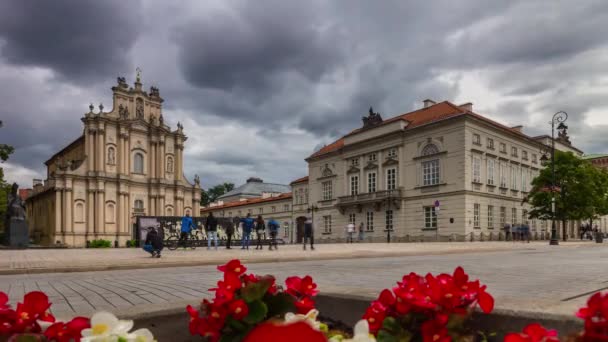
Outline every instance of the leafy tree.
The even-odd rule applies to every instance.
[[[4,178],[3,169],[4,168],[0,167],[0,230],[4,230],[4,219],[7,208],[7,196],[10,191],[10,185],[5,182]],[[9,157],[13,153],[14,149],[12,146],[4,144],[0,144],[0,163],[4,163]],[[2,121],[0,121],[0,129],[3,126]]]
[[[235,186],[233,183],[225,182],[212,187],[206,190],[202,189],[201,200],[201,205],[206,206],[215,201],[221,196],[228,192],[233,190]]]
[[[606,187],[608,183],[608,176],[605,171],[597,169],[590,163],[569,152],[564,152],[555,150],[555,188],[552,188],[552,166],[550,161],[546,166],[532,182],[532,189],[524,201],[529,203],[533,207],[529,214],[531,218],[550,220],[552,216],[552,205],[551,196],[552,190],[555,195],[555,220],[562,222],[562,238],[566,240],[566,221],[573,220],[592,219],[608,212],[608,199],[606,193]]]

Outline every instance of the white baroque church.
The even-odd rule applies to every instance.
[[[183,127],[179,122],[175,131],[165,124],[162,112],[162,101],[158,88],[151,87],[149,93],[143,90],[139,71],[134,86],[130,87],[122,76],[118,78],[118,84],[113,87],[113,108],[105,113],[101,104],[97,113],[92,105],[82,119],[83,130],[80,136],[45,162],[47,169],[47,178],[44,182],[35,180],[33,194],[27,199],[29,230],[34,241],[43,245],[58,243],[76,247],[85,246],[87,241],[98,239],[117,241],[121,247],[134,235],[133,228],[136,216],[181,216],[188,213],[197,217],[200,210],[200,181],[196,175],[192,185],[183,175],[183,158],[184,144],[187,138],[183,133]]]

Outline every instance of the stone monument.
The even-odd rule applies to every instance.
[[[25,205],[18,193],[18,184],[13,183],[11,191],[8,195],[7,206],[7,212],[5,220],[5,238],[6,244],[10,247],[27,248],[29,244],[29,236],[27,224],[25,218]]]

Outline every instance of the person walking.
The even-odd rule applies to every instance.
[[[215,250],[219,249],[218,248],[218,244],[217,229],[218,222],[216,218],[214,216],[212,212],[210,212],[206,220],[205,227],[207,238],[208,245],[207,250],[209,250],[211,246],[211,241],[213,238],[215,245]]]
[[[256,221],[252,218],[250,213],[248,213],[246,217],[242,219],[241,220],[243,228],[242,247],[241,249],[249,249],[250,241],[251,234],[254,227],[254,222]]]
[[[237,219],[234,219],[234,223],[232,219],[228,219],[225,223],[225,232],[227,237],[226,248],[227,249],[231,249],[231,240],[234,233],[234,229],[235,223],[238,223]]]
[[[180,239],[179,237],[178,245],[182,245],[185,250],[186,246],[186,242],[188,239],[189,235],[191,231],[194,227],[193,221],[188,212],[187,212],[185,216],[186,217],[182,217]]]
[[[150,253],[152,257],[161,258],[161,252],[163,248],[163,243],[162,238],[154,228],[150,227],[146,236],[146,239],[143,247],[144,251]]]
[[[363,242],[364,238],[364,227],[365,227],[363,222],[361,222],[359,226],[358,238],[359,242]]]
[[[265,222],[260,214],[257,218],[256,223],[256,233],[257,241],[256,250],[261,249],[263,249],[262,242],[263,235],[265,232],[266,227]]]
[[[347,224],[346,228],[347,240],[346,242],[349,243],[353,243],[353,238],[355,231],[355,227],[354,223],[351,222]]]
[[[280,226],[278,222],[272,218],[271,218],[268,223],[268,227],[270,234],[269,250],[273,250],[272,249],[274,245],[275,250],[278,250],[277,237]]]
[[[303,249],[306,250],[306,246],[307,240],[308,238],[310,240],[310,244],[311,250],[314,250],[314,229],[313,222],[311,218],[307,218],[307,219],[304,224],[304,230],[303,245]]]

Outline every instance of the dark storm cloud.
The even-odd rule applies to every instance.
[[[128,54],[138,35],[138,30],[142,17],[139,1],[106,0],[102,1],[88,0],[71,1],[67,0],[49,1],[10,0],[0,2],[0,43],[0,54],[7,62],[15,65],[44,67],[52,69],[62,78],[80,83],[109,75],[115,75],[126,70],[130,64]]]
[[[228,11],[218,11],[212,15],[192,21],[176,30],[180,66],[185,79],[195,86],[240,92],[253,92],[257,95],[264,97],[281,85],[285,77],[292,73],[296,74],[312,82],[318,82],[327,71],[333,69],[342,59],[339,36],[333,31],[328,32],[320,27],[321,23],[312,6],[301,6],[293,2],[289,4],[283,1],[265,1],[262,6],[257,2],[246,1]]]

